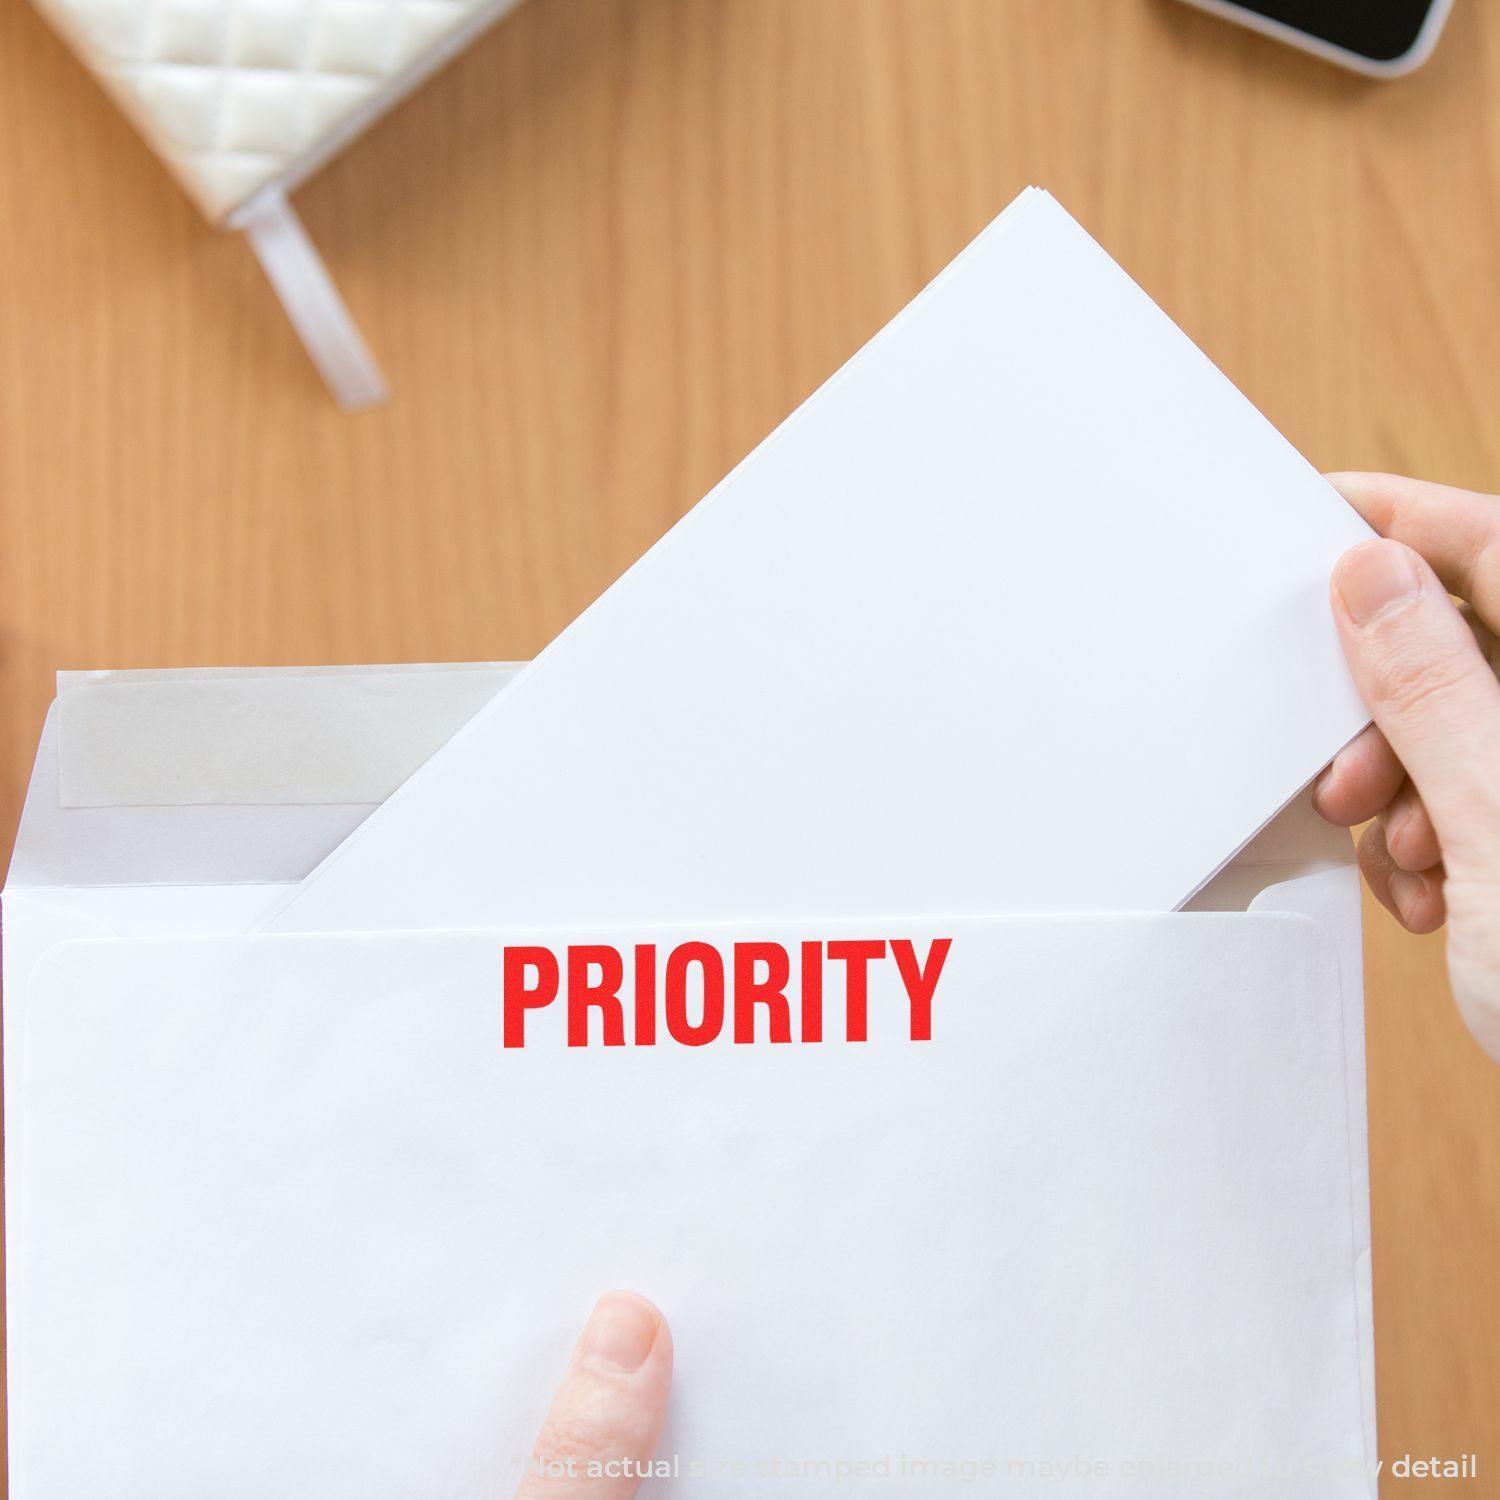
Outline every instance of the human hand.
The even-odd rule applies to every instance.
[[[1327,477],[1382,537],[1350,549],[1335,567],[1332,584],[1334,618],[1354,676],[1375,723],[1340,753],[1314,787],[1313,804],[1327,820],[1346,827],[1374,818],[1359,842],[1359,864],[1375,896],[1413,933],[1433,932],[1448,919],[1448,966],[1453,995],[1470,1030],[1489,1055],[1500,1062],[1500,692],[1492,627],[1500,628],[1500,498],[1382,474],[1334,474]],[[1449,590],[1466,600],[1470,619],[1449,598]]]
[[[601,1298],[588,1321],[538,1437],[531,1465],[514,1500],[627,1500],[636,1494],[662,1430],[672,1370],[672,1341],[665,1320],[653,1305],[632,1292],[614,1291]]]

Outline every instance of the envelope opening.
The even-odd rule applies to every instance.
[[[7,878],[7,889],[101,886],[289,883],[302,879],[400,784],[513,679],[519,667],[511,662],[431,666],[419,664],[265,669],[218,668],[59,673],[58,693],[43,730]]]

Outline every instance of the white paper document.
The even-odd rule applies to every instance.
[[[28,1009],[23,1179],[24,1398],[11,1420],[30,1500],[260,1500],[269,1495],[337,1500],[495,1500],[511,1491],[580,1321],[605,1287],[629,1284],[661,1303],[679,1348],[673,1408],[660,1456],[692,1480],[654,1481],[644,1493],[715,1497],[827,1493],[1055,1495],[1059,1463],[1093,1464],[1088,1492],[1117,1499],[1192,1492],[1282,1500],[1353,1500],[1370,1495],[1360,1209],[1346,1091],[1346,1024],[1337,950],[1320,922],[1291,912],[847,923],[61,943],[39,962]],[[1166,1477],[1191,1464],[1219,1465],[1212,1490]],[[832,1481],[837,1463],[883,1464],[866,1483]]]
[[[799,918],[807,913],[1169,910],[1183,903],[1366,723],[1336,640],[1326,595],[1334,559],[1369,533],[1360,519],[1049,196],[1026,192],[898,317],[759,448],[334,853],[270,922],[272,930],[379,929],[593,920]]]

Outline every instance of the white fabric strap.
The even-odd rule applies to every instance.
[[[310,238],[284,193],[277,187],[257,195],[231,217],[231,226],[244,231],[309,354],[338,403],[347,410],[359,410],[383,402],[389,394],[385,380]]]

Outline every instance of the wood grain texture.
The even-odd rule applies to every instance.
[[[908,298],[1028,181],[1048,185],[1314,462],[1326,467],[1384,467],[1494,489],[1500,476],[1500,5],[1461,0],[1433,63],[1411,79],[1369,84],[1163,0],[532,0],[306,186],[297,203],[395,385],[390,407],[351,419],[331,408],[243,243],[208,229],[97,88],[21,0],[0,1],[0,825],[12,830],[56,668],[528,657],[536,651]],[[1376,1281],[1382,1453],[1475,1451],[1500,1475],[1500,1076],[1468,1041],[1446,997],[1441,940],[1410,940],[1372,908],[1368,940]]]

